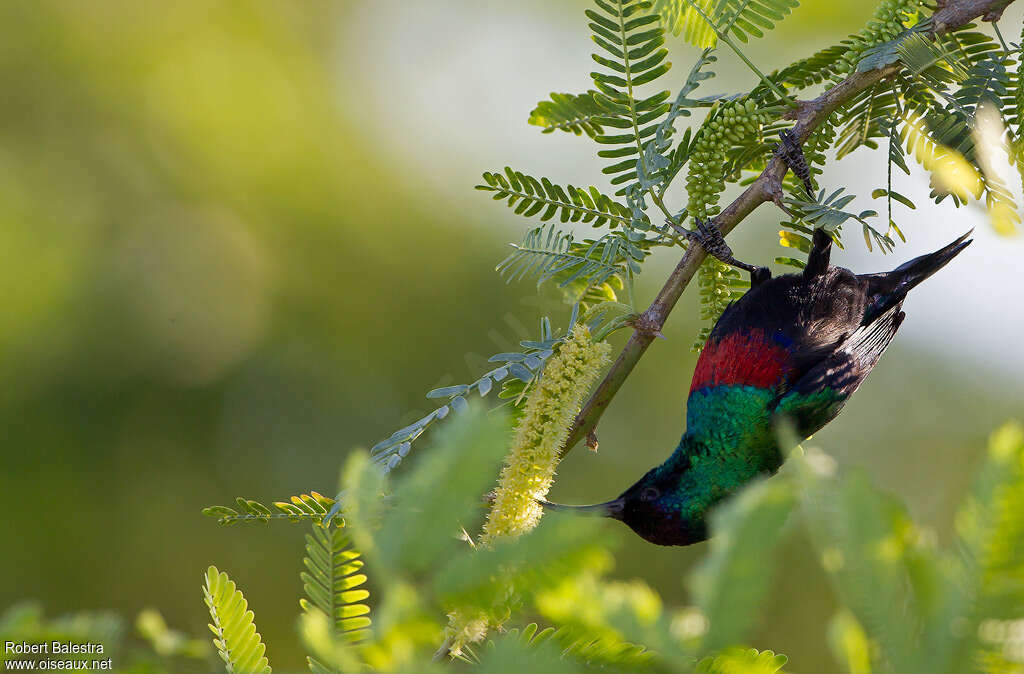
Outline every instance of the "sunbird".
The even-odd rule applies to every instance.
[[[944,266],[970,244],[970,231],[940,250],[916,258],[888,272],[861,275],[830,264],[831,236],[822,229],[815,230],[807,263],[802,273],[771,277],[770,270],[736,261],[714,223],[698,221],[695,230],[678,229],[711,255],[751,273],[751,288],[720,315],[699,356],[687,401],[685,432],[671,456],[610,502],[586,506],[567,506],[541,501],[545,507],[593,513],[620,520],[645,539],[658,545],[689,545],[708,538],[707,515],[712,507],[757,477],[774,474],[783,464],[785,447],[779,445],[778,424],[785,423],[802,441],[834,419],[876,364],[906,317],[901,308],[908,292]]]

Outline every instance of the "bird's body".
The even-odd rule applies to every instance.
[[[779,446],[778,425],[784,420],[800,439],[807,438],[834,418],[875,365],[905,318],[901,308],[908,291],[947,263],[967,245],[966,235],[939,251],[915,259],[890,272],[858,275],[829,263],[831,237],[817,229],[805,272],[767,279],[767,270],[753,274],[752,289],[725,310],[713,329],[698,360],[687,403],[687,428],[677,448],[663,464],[654,468],[616,500],[588,508],[623,521],[646,540],[663,545],[685,545],[706,539],[708,510],[757,476],[773,474],[782,465],[785,448]]]

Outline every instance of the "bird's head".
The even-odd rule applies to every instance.
[[[583,515],[602,516],[622,521],[645,540],[660,545],[687,545],[707,539],[706,528],[702,515],[688,516],[684,498],[679,492],[679,477],[658,468],[653,469],[616,499],[595,505],[575,506],[539,501],[547,510],[568,511]]]

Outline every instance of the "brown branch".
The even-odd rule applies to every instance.
[[[577,415],[564,449],[567,453],[594,429],[607,407],[655,337],[660,333],[668,316],[706,256],[700,246],[690,246],[668,278],[647,310],[635,321],[634,332],[605,377]],[[799,101],[796,109],[788,111],[784,116],[797,122],[792,131],[800,143],[804,142],[836,109],[870,86],[899,72],[901,64],[892,64],[879,69],[854,73],[813,100]],[[772,157],[758,178],[714,219],[723,234],[727,234],[759,206],[769,200],[782,206],[782,180],[787,170],[785,163],[778,157]],[[955,29],[978,18],[998,17],[1013,0],[947,0],[944,6],[932,15],[932,32],[936,34]]]

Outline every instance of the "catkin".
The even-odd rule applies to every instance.
[[[510,449],[500,474],[491,509],[483,528],[480,545],[489,545],[500,539],[517,537],[533,529],[541,519],[542,509],[535,499],[545,496],[549,490],[572,423],[584,397],[609,359],[610,345],[605,342],[593,342],[587,326],[576,325],[572,333],[549,359],[537,384],[527,397]],[[487,613],[455,611],[449,615],[450,621],[448,631],[451,652],[457,654],[465,644],[481,640],[485,636],[492,619]]]
[[[481,543],[486,545],[499,538],[519,536],[535,527],[543,512],[535,499],[546,495],[552,483],[563,446],[583,398],[607,362],[611,346],[605,342],[593,343],[588,328],[579,324],[548,362],[535,388],[528,396],[510,448],[500,475],[492,506],[483,529]]]

